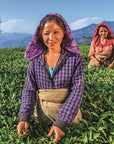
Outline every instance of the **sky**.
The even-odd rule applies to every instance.
[[[51,13],[58,13],[62,15],[67,22],[71,29],[72,30],[76,30],[84,27],[94,23],[97,24],[102,22],[103,21],[114,21],[114,0],[0,0],[0,19],[1,21],[0,26],[0,30],[2,30],[2,32],[8,32],[13,33],[11,32],[28,33],[32,34],[35,32],[36,28],[40,21],[46,14]]]

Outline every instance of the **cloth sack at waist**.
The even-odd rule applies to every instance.
[[[51,120],[54,122],[55,121],[57,116],[59,112],[61,107],[62,107],[64,102],[67,98],[67,97],[69,94],[69,90],[67,89],[40,89],[37,97],[39,97],[40,103],[43,113]],[[79,124],[80,120],[81,122],[82,116],[80,109],[79,110],[75,118],[74,119],[73,123]],[[38,109],[37,110],[38,112]]]
[[[102,55],[95,55],[95,58],[99,61],[101,65],[105,65],[103,66],[109,65],[110,62],[111,64],[112,59],[106,56]]]
[[[56,102],[60,103],[64,102],[69,93],[69,89],[40,89],[39,92],[39,98],[40,100],[44,100],[50,102]]]

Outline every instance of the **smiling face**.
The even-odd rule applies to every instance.
[[[102,38],[107,38],[108,34],[108,29],[105,27],[101,26],[98,32],[99,36]]]
[[[49,50],[60,50],[61,49],[61,45],[64,35],[63,31],[59,25],[54,21],[53,20],[51,21],[46,22],[43,28],[42,33],[42,38],[44,43],[47,47]]]

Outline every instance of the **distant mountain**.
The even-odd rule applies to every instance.
[[[72,31],[73,36],[76,42],[79,43],[83,43],[84,39],[83,41],[82,36],[91,37],[93,37],[95,30],[95,29],[97,25],[98,24],[93,24],[89,25],[83,28],[76,30]],[[111,29],[113,32],[114,34],[114,21],[104,21],[101,23],[104,23],[108,25]]]
[[[17,33],[0,33],[0,48],[5,48],[18,47],[22,47],[27,46],[30,41],[32,37],[32,35],[31,34]]]
[[[27,46],[30,41],[32,37],[32,34],[16,33],[0,33],[0,48],[5,48],[18,47],[22,47]],[[78,43],[83,43],[84,41],[82,37],[82,36],[89,37],[93,37],[94,32],[95,30],[95,26],[96,28],[97,24],[92,24],[90,25],[89,25],[83,28],[76,30],[72,31],[73,36],[76,42],[76,43],[80,44]],[[114,34],[114,21],[103,21],[103,23],[106,23],[112,30]]]

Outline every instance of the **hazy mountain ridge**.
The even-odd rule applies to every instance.
[[[0,48],[5,48],[16,47],[20,47],[27,46],[30,41],[32,37],[32,34],[18,33],[0,33]]]
[[[33,35],[32,34],[18,33],[0,33],[0,48],[4,48],[17,47],[22,47],[27,46],[31,39]],[[83,28],[76,30],[72,31],[73,36],[77,44],[78,43],[83,43],[84,39],[83,41],[82,36],[89,37],[93,37],[94,32],[95,30],[95,26],[96,28],[97,24],[92,24],[90,25],[89,25]],[[114,34],[114,21],[103,21],[103,23],[106,23],[112,30]]]

